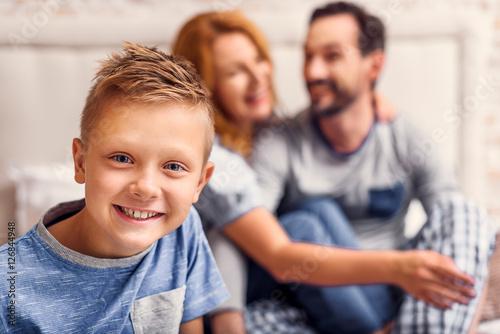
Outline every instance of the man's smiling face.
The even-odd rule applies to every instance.
[[[358,41],[360,31],[357,22],[351,14],[339,14],[316,19],[311,24],[304,49],[304,75],[311,101],[312,110],[318,116],[326,116],[338,114],[353,102],[358,96],[362,90],[370,86],[368,72],[369,66],[367,58],[363,56],[359,48]]]

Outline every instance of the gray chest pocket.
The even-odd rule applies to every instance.
[[[134,301],[131,311],[131,319],[135,334],[149,334],[160,333],[164,334],[171,333],[178,333],[183,313],[183,306],[185,295],[186,285],[179,288],[154,295],[145,297]]]

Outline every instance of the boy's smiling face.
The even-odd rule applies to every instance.
[[[188,106],[175,103],[156,105],[147,105],[132,103],[108,103],[102,113],[96,127],[92,129],[89,141],[84,148],[78,139],[74,140],[75,178],[79,183],[85,183],[86,205],[81,215],[80,225],[85,228],[86,239],[89,249],[79,249],[84,253],[98,257],[121,257],[133,255],[147,248],[158,239],[178,228],[188,215],[192,203],[196,202],[203,187],[210,177],[213,170],[213,163],[204,164],[207,123],[200,111]]]

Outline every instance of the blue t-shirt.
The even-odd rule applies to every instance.
[[[0,266],[5,267],[0,273],[0,323],[7,333],[178,333],[180,323],[194,319],[206,313],[229,296],[216,266],[201,226],[199,216],[193,207],[187,218],[179,228],[160,239],[144,252],[131,257],[116,259],[101,259],[81,254],[65,247],[50,234],[45,226],[54,221],[61,220],[81,210],[85,204],[84,200],[61,204],[51,209],[36,226],[15,241],[15,255],[7,244],[0,248]],[[8,267],[9,257],[15,257],[15,265]]]

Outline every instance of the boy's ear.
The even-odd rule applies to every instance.
[[[214,171],[215,166],[213,162],[207,162],[201,174],[200,178],[195,194],[193,198],[193,202],[191,203],[196,203],[203,188],[211,178]]]
[[[85,182],[85,166],[84,149],[83,144],[79,138],[74,138],[73,141],[72,149],[74,162],[75,172],[75,181],[80,184],[86,183]]]

